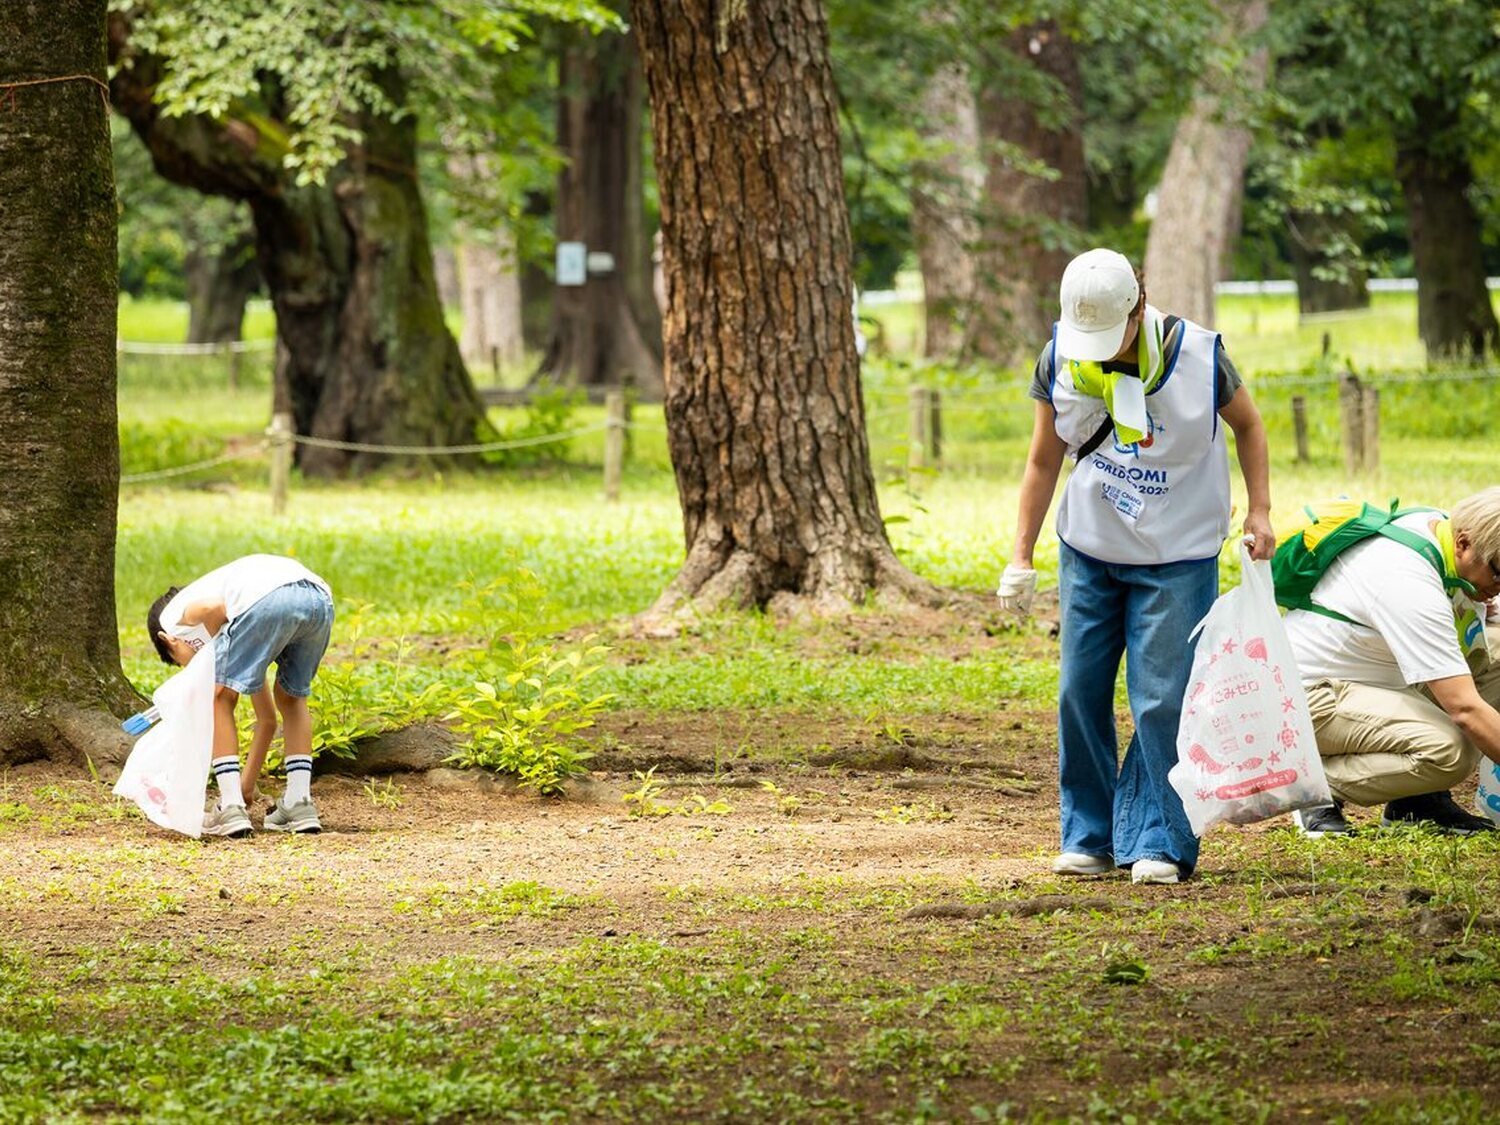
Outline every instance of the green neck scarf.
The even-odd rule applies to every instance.
[[[1081,394],[1101,399],[1114,424],[1116,440],[1123,447],[1141,441],[1146,432],[1116,419],[1114,400],[1116,387],[1122,379],[1138,377],[1125,372],[1104,370],[1099,362],[1070,360],[1069,367],[1074,387]],[[1143,394],[1149,394],[1160,381],[1165,369],[1162,325],[1164,320],[1149,307],[1144,310],[1137,334],[1137,365]]]

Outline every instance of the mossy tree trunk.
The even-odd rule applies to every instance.
[[[853,329],[851,252],[825,17],[818,0],[770,0],[752,5],[639,0],[631,6],[650,95],[664,235],[667,422],[684,521],[687,555],[684,566],[647,616],[648,623],[690,608],[769,605],[777,609],[847,609],[873,592],[929,601],[938,595],[895,559],[880,518],[870,462]]]
[[[416,175],[416,123],[410,115],[397,122],[366,113],[358,122],[365,139],[321,185],[297,185],[271,140],[247,118],[164,117],[151,97],[160,71],[156,59],[131,51],[127,17],[110,14],[110,56],[120,64],[111,83],[116,105],[148,148],[158,171],[173,182],[249,203],[256,230],[257,259],[277,315],[279,341],[276,380],[277,408],[292,411],[298,434],[339,441],[389,445],[445,445],[471,443],[485,426],[483,408],[442,316],[425,210]],[[298,458],[305,473],[324,476],[370,468],[384,459],[381,455],[302,446]],[[388,71],[379,77],[394,105],[406,103],[401,75]],[[269,93],[260,109],[278,121],[286,109]]]
[[[104,83],[106,0],[12,0],[0,10],[0,83],[64,78],[5,91],[0,117],[0,766],[43,756],[113,764],[129,749],[114,716],[127,713],[137,699],[121,672],[114,598],[114,564],[119,466],[116,402],[117,217]]]

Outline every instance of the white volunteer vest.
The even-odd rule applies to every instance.
[[[1066,485],[1056,521],[1059,539],[1078,552],[1106,563],[1145,565],[1216,558],[1229,531],[1230,495],[1226,444],[1216,409],[1216,333],[1184,319],[1181,342],[1156,388],[1146,398],[1150,433],[1139,442],[1122,448],[1111,432],[1094,452],[1078,461]],[[1106,418],[1102,401],[1076,391],[1067,364],[1057,362],[1055,334],[1049,358],[1053,368],[1052,399],[1058,431],[1073,458]],[[1161,316],[1148,306],[1148,316]]]

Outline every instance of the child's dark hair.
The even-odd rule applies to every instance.
[[[159,635],[162,630],[161,621],[161,614],[164,608],[179,591],[178,587],[172,586],[154,601],[148,611],[147,626],[149,636],[162,661],[170,665],[175,663],[171,651]]]

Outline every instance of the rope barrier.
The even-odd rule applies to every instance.
[[[122,485],[139,483],[182,476],[232,461],[246,459],[264,453],[268,443],[261,443],[250,449],[227,453],[200,461],[175,467],[141,473],[122,475],[119,483]]]
[[[11,113],[16,111],[16,90],[28,87],[76,81],[90,82],[99,88],[106,113],[110,110],[109,89],[107,84],[95,76],[86,74],[69,75],[22,80],[0,83],[0,98],[8,99],[8,108]]]
[[[117,352],[124,354],[159,355],[218,355],[226,352],[239,353],[268,350],[274,346],[275,340],[266,339],[220,343],[162,343],[138,341],[128,341],[117,339]]]
[[[606,422],[567,431],[505,441],[439,447],[379,444],[342,441],[297,434],[287,435],[295,444],[353,452],[395,455],[453,455],[503,451],[537,446],[565,441],[611,428],[611,423]]]

